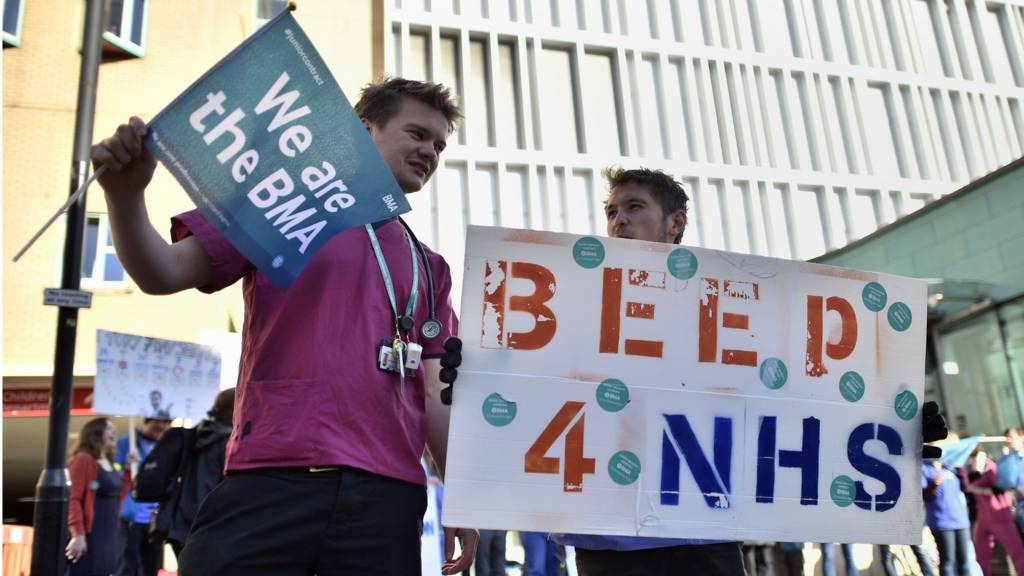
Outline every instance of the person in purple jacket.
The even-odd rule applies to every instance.
[[[191,576],[368,573],[402,576],[420,573],[420,528],[426,505],[426,479],[419,460],[426,444],[444,475],[449,409],[440,399],[439,361],[446,337],[457,333],[457,318],[451,306],[449,267],[441,256],[422,247],[398,218],[344,231],[323,245],[288,291],[282,291],[248,261],[196,210],[172,218],[172,243],[168,244],[149,222],[143,193],[153,176],[156,162],[142,142],[148,127],[135,117],[91,149],[94,165],[108,167],[98,181],[105,191],[115,248],[125,268],[144,293],[168,294],[194,288],[211,293],[242,280],[245,305],[242,352],[232,431],[226,454],[226,477],[203,502],[180,558],[181,573]],[[403,193],[419,191],[433,174],[460,113],[447,88],[437,84],[393,78],[365,87],[355,109]],[[422,346],[422,365],[401,375],[377,369],[382,338],[398,337]],[[455,574],[471,564],[478,536],[474,529],[447,529],[445,574]],[[205,119],[212,127],[226,111],[220,106]],[[462,556],[453,558],[456,536],[462,540]],[[215,138],[210,145],[228,145]]]
[[[942,576],[970,576],[972,558],[970,528],[965,497],[962,491],[959,477],[955,469],[936,460],[922,462],[921,482],[926,514],[926,524],[932,532],[939,552],[939,571]]]

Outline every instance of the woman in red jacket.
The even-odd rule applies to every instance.
[[[117,434],[113,424],[107,418],[94,418],[82,428],[68,465],[71,484],[68,518],[71,538],[66,548],[66,555],[72,564],[70,570],[71,576],[92,576],[112,574],[116,570],[117,556],[117,542],[118,508],[123,485],[123,475],[113,465]]]

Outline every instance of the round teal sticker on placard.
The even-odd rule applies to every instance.
[[[887,301],[887,293],[884,287],[880,284],[876,282],[870,282],[863,287],[862,294],[862,299],[865,306],[872,312],[878,312],[885,308]]]
[[[591,237],[585,237],[577,240],[573,247],[573,257],[577,264],[584,268],[591,269],[597,267],[603,262],[605,255],[605,250],[602,243],[597,238]]]
[[[889,324],[894,330],[902,332],[908,329],[912,322],[912,314],[910,309],[905,303],[897,302],[891,305],[888,311],[887,316]]]
[[[835,478],[831,484],[830,493],[835,504],[841,507],[846,507],[853,503],[856,492],[856,484],[850,477],[842,475]]]
[[[597,387],[596,394],[596,399],[600,407],[606,411],[611,412],[617,412],[623,409],[629,401],[629,391],[626,385],[621,381],[617,379],[606,379]]]
[[[902,419],[906,421],[912,420],[917,413],[918,407],[918,400],[914,394],[909,390],[905,390],[896,396],[894,406],[896,414]]]
[[[512,422],[516,416],[517,410],[516,403],[505,399],[499,393],[491,393],[484,401],[482,407],[482,413],[485,420],[490,424],[497,427],[505,426]]]
[[[864,379],[860,374],[854,371],[848,371],[841,376],[839,383],[839,389],[841,394],[844,399],[850,402],[855,402],[860,400],[863,396],[866,388]]]
[[[667,261],[667,267],[672,276],[678,279],[687,280],[693,277],[696,273],[698,266],[697,256],[687,248],[675,248],[669,255]]]
[[[767,388],[775,390],[780,388],[786,383],[788,376],[788,370],[784,362],[780,358],[771,357],[766,359],[761,363],[759,371],[761,381]]]
[[[608,468],[609,475],[614,482],[621,485],[628,485],[633,483],[638,479],[641,469],[641,464],[637,455],[629,451],[621,451],[616,453],[609,459]]]

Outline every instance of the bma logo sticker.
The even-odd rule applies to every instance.
[[[770,389],[776,390],[782,387],[788,379],[788,371],[784,362],[778,358],[772,357],[766,359],[761,363],[759,371],[760,379],[765,386]]]
[[[629,391],[627,387],[621,380],[615,379],[605,379],[598,387],[596,391],[596,399],[600,407],[606,411],[614,413],[623,409],[629,401]]]
[[[638,479],[641,469],[641,464],[639,458],[633,453],[629,451],[621,451],[616,453],[609,459],[608,470],[609,475],[614,482],[621,485],[629,485],[633,483]]]
[[[870,282],[863,287],[862,294],[862,299],[865,306],[872,312],[878,312],[885,308],[887,301],[887,293],[884,287],[880,284],[876,282]]]
[[[843,398],[849,402],[855,402],[860,400],[863,396],[866,388],[864,379],[860,374],[855,371],[848,371],[840,377],[839,388],[840,392]]]
[[[895,302],[889,309],[887,314],[888,322],[893,329],[900,332],[906,331],[910,326],[912,322],[912,314],[910,309],[904,302]]]
[[[918,408],[918,400],[914,394],[909,390],[905,390],[896,396],[894,405],[896,414],[902,419],[906,421],[913,419],[917,412]]]
[[[848,476],[842,475],[833,480],[830,491],[833,502],[838,506],[843,507],[847,507],[853,502],[856,491],[856,486],[854,481]]]
[[[484,401],[482,407],[482,413],[485,420],[493,426],[500,427],[508,425],[515,419],[517,412],[517,407],[516,403],[505,399],[498,393],[491,393]]]
[[[677,248],[670,253],[667,260],[667,266],[673,277],[682,280],[687,280],[691,278],[696,274],[698,267],[698,261],[696,255],[691,251],[685,248]]]
[[[602,243],[598,239],[591,237],[585,237],[577,240],[573,247],[573,257],[577,264],[582,267],[588,269],[595,268],[601,264],[605,257],[605,249]]]

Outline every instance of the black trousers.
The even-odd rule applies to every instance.
[[[480,530],[480,537],[475,558],[475,568],[477,576],[504,576],[506,560],[506,530]]]
[[[148,524],[119,520],[122,541],[121,556],[118,563],[117,576],[156,576],[162,567],[163,555],[163,547],[161,543],[152,543],[148,541]]]
[[[404,576],[420,573],[420,537],[426,504],[425,487],[351,468],[340,468],[335,470],[314,472],[291,469],[261,469],[230,474],[209,495],[202,504],[179,560],[181,576],[294,576],[306,575],[331,576],[365,575]]]
[[[736,542],[695,545],[682,545],[660,548],[630,551],[590,550],[576,548],[576,560],[579,576],[741,576],[745,574],[740,543]]]

